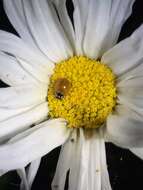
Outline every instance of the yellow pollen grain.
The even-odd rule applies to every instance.
[[[116,102],[116,93],[115,76],[110,68],[106,65],[100,62],[86,57],[80,56],[79,57],[75,56],[65,61],[60,62],[55,66],[53,74],[50,79],[50,82],[48,92],[48,97],[49,113],[50,117],[55,118],[65,118],[68,122],[68,126],[77,128],[81,127],[86,128],[95,128],[101,126],[105,122],[107,117],[112,111],[115,106]],[[55,97],[54,86],[55,81],[60,78],[65,78],[70,81],[71,87],[69,91],[66,96],[62,99],[58,99]]]

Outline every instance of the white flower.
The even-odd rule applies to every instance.
[[[104,0],[100,1],[96,0],[73,0],[74,7],[73,26],[69,18],[65,4],[66,0],[8,0],[4,0],[4,6],[8,17],[18,33],[20,37],[14,35],[0,30],[0,79],[10,86],[6,88],[0,88],[0,171],[1,175],[11,170],[17,170],[22,180],[21,188],[30,189],[39,166],[41,157],[45,155],[53,149],[63,144],[53,183],[52,189],[64,190],[66,175],[69,169],[69,190],[97,190],[106,189],[111,190],[106,164],[105,145],[105,140],[110,141],[124,148],[128,148],[138,156],[143,158],[143,153],[142,149],[143,143],[143,89],[143,37],[143,25],[138,29],[128,38],[115,45],[117,41],[122,25],[131,13],[132,7],[134,0]],[[95,60],[101,58],[101,61],[111,68],[117,79],[117,104],[114,111],[108,116],[106,121],[103,126],[97,129],[92,129],[91,137],[83,128],[77,129],[67,128],[67,122],[64,118],[48,119],[49,108],[47,100],[47,96],[50,77],[54,70],[55,64],[74,56],[85,56]],[[27,172],[24,168],[30,163]]]

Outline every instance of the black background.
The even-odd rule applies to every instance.
[[[110,175],[110,179],[113,190],[138,190],[143,189],[143,161],[138,158],[129,151],[118,147],[110,143],[109,142],[106,146],[107,155],[108,169]],[[42,190],[46,189],[51,190],[50,186],[52,178],[53,178],[60,150],[60,148],[57,148],[50,153],[46,156],[42,158],[42,161],[40,167],[33,185],[32,190],[42,189]],[[143,23],[143,9],[142,0],[136,0],[133,9],[133,13],[124,25],[120,34],[119,41],[127,37],[138,27]],[[16,174],[16,172],[10,172],[0,178],[0,190],[19,190],[19,182],[20,182],[19,178]],[[6,16],[3,9],[2,0],[0,0],[0,29],[11,32],[17,34],[15,30],[11,25]],[[69,10],[71,14],[72,6],[69,0],[67,4]],[[3,87],[6,85],[0,82],[0,86]]]

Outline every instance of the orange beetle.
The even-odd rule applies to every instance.
[[[63,99],[67,94],[69,91],[71,87],[71,84],[69,80],[65,78],[59,78],[55,81],[54,86],[54,94],[57,99]]]

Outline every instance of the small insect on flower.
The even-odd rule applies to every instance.
[[[59,78],[55,81],[54,86],[54,94],[57,99],[62,99],[66,96],[69,91],[71,87],[71,84],[69,80],[65,78]]]

